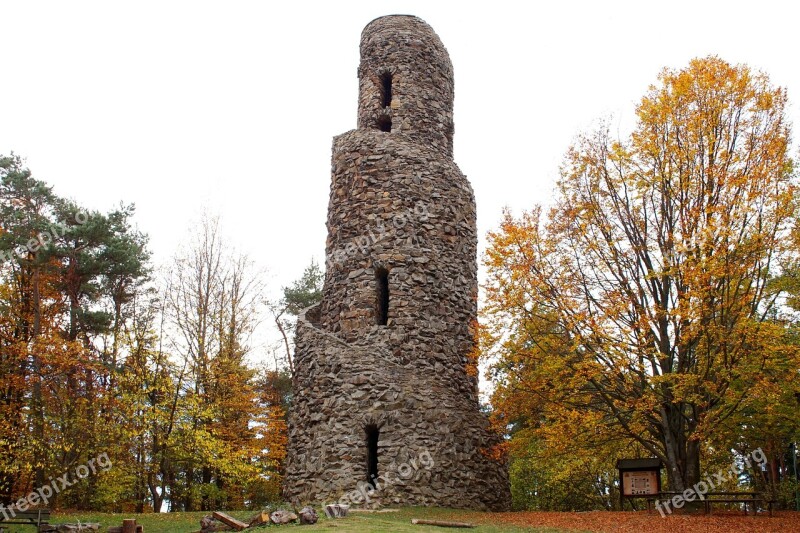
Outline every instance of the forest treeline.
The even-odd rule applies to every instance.
[[[289,300],[266,303],[261,273],[246,256],[233,252],[222,239],[218,221],[205,215],[162,275],[153,271],[146,239],[133,225],[134,207],[125,205],[106,213],[91,211],[55,194],[51,187],[35,178],[19,156],[0,157],[0,376],[0,502],[11,503],[103,454],[113,465],[56,492],[46,504],[55,507],[110,511],[193,510],[254,507],[279,499],[286,442],[285,415],[291,392],[284,356],[274,369],[252,363],[265,355],[253,352],[252,333],[271,314],[289,331],[296,300],[313,299],[320,278],[314,264],[301,283],[286,289]]]

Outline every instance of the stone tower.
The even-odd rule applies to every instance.
[[[476,227],[475,199],[470,184],[453,161],[453,69],[446,49],[432,29],[418,17],[394,15],[375,19],[363,30],[360,46],[358,128],[334,138],[326,252],[326,272],[322,302],[300,316],[296,334],[294,405],[291,412],[285,494],[294,504],[343,502],[359,505],[428,505],[499,510],[510,507],[510,495],[506,467],[486,454],[496,442],[479,407],[477,377],[469,371],[477,304]]]

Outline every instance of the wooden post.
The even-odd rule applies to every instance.
[[[135,519],[123,519],[122,533],[136,533],[137,525]]]

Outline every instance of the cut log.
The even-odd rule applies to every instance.
[[[135,519],[123,519],[122,530],[123,533],[136,533],[137,525]]]
[[[109,526],[107,529],[107,533],[123,533],[123,527],[121,526]],[[141,525],[136,525],[136,533],[143,533],[143,526]]]
[[[220,512],[213,512],[212,514],[213,518],[229,526],[237,531],[241,531],[247,528],[248,524],[240,521],[224,513]]]
[[[325,506],[325,512],[328,518],[343,518],[347,516],[349,509],[349,505],[339,504],[330,504]]]
[[[475,528],[476,525],[468,523],[455,522],[434,520],[418,519],[412,519],[412,525],[429,525],[441,527],[460,528]]]
[[[262,511],[250,518],[249,522],[248,520],[249,527],[254,527],[265,524],[269,524],[270,520],[269,513],[266,511]]]

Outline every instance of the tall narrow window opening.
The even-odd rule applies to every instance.
[[[383,72],[380,77],[381,89],[382,107],[386,108],[391,106],[392,96],[392,76],[390,72]]]
[[[380,131],[387,132],[391,132],[392,126],[392,122],[391,118],[387,115],[381,115],[378,119],[378,127]]]
[[[378,449],[379,429],[374,425],[370,425],[365,428],[366,432],[367,456],[367,482],[374,487],[376,486],[378,475]]]
[[[384,326],[387,325],[388,320],[389,302],[389,297],[388,270],[384,268],[379,268],[375,270],[376,280],[376,324]]]

